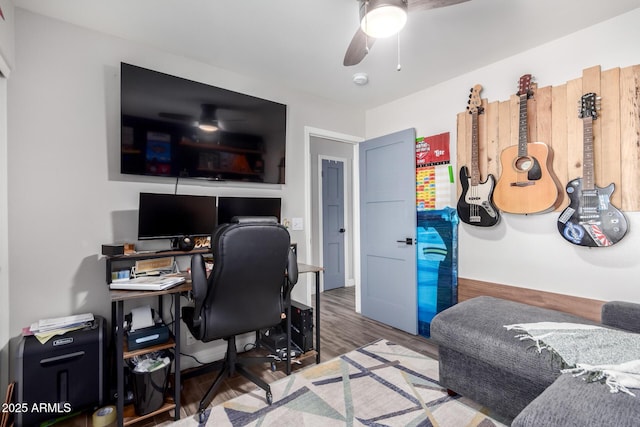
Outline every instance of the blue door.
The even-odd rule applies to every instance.
[[[417,334],[416,248],[415,244],[416,224],[415,151],[415,129],[407,130],[365,141],[359,145],[360,177],[361,294],[362,315],[413,334]]]
[[[322,159],[322,207],[323,241],[324,291],[345,286],[345,242],[344,207],[344,163],[340,161]]]

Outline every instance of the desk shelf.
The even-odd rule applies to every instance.
[[[128,346],[127,339],[123,340],[123,359],[127,360],[137,356],[139,356],[153,352],[168,349],[175,349],[175,340],[171,337],[167,342],[135,350],[128,351]]]
[[[195,249],[188,251],[173,250],[165,251],[146,252],[109,256],[105,256],[106,264],[106,280],[107,284],[110,284],[112,280],[111,274],[112,274],[114,264],[123,264],[131,266],[137,261],[148,259],[154,259],[168,257],[179,257],[190,256],[196,254],[206,254],[211,253],[211,248],[202,248],[200,249]]]
[[[157,410],[145,415],[140,416],[136,415],[134,405],[127,405],[124,407],[123,418],[123,425],[126,426],[133,425],[139,422],[153,417],[176,408],[174,401],[170,398],[166,398],[164,404]]]

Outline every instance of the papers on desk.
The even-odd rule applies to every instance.
[[[129,280],[112,283],[109,286],[111,290],[137,290],[158,291],[168,289],[186,281],[183,276],[146,276],[131,279]]]

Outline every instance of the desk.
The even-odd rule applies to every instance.
[[[191,290],[191,283],[187,282],[163,291],[145,291],[111,290],[110,297],[112,308],[112,325],[123,325],[124,317],[124,301],[141,298],[158,297],[160,311],[162,307],[162,297],[169,294],[174,300],[174,339],[162,346],[156,346],[141,351],[146,352],[175,347],[174,384],[174,402],[165,404],[160,410],[143,417],[129,417],[124,412],[124,380],[123,376],[124,360],[139,353],[137,352],[129,352],[124,350],[124,336],[122,327],[117,327],[116,340],[117,411],[119,427],[136,422],[159,413],[175,409],[174,419],[178,420],[180,416],[180,395],[181,383],[180,360],[180,295]],[[298,274],[315,273],[315,341],[316,363],[320,363],[321,352],[320,347],[320,274],[324,269],[318,266],[298,263]],[[288,358],[286,365],[286,372],[288,376],[291,372],[291,363]],[[111,263],[109,262],[106,270],[110,271]],[[290,305],[287,314],[290,322]],[[179,255],[185,255],[184,251]],[[110,279],[110,272],[107,277]]]
[[[191,283],[184,283],[172,288],[160,291],[145,291],[111,290],[110,297],[112,308],[112,326],[118,324],[116,336],[116,366],[117,388],[117,418],[119,427],[133,423],[173,409],[175,410],[174,420],[178,420],[180,416],[180,392],[181,388],[180,365],[180,293],[191,290]],[[138,355],[169,348],[175,348],[174,355],[174,392],[173,403],[166,401],[160,409],[145,416],[137,417],[132,410],[125,413],[124,400],[124,360]],[[158,297],[160,314],[162,318],[162,298],[165,294],[174,298],[174,320],[173,337],[167,343],[130,352],[125,349],[124,335],[122,326],[124,322],[124,301],[141,298]]]

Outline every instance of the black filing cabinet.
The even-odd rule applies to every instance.
[[[16,412],[16,426],[35,425],[43,421],[67,415],[80,410],[101,406],[105,403],[106,392],[105,381],[105,359],[106,353],[105,318],[95,315],[93,325],[50,338],[46,343],[42,344],[33,336],[23,337],[18,347],[16,369],[16,402],[21,410]]]

